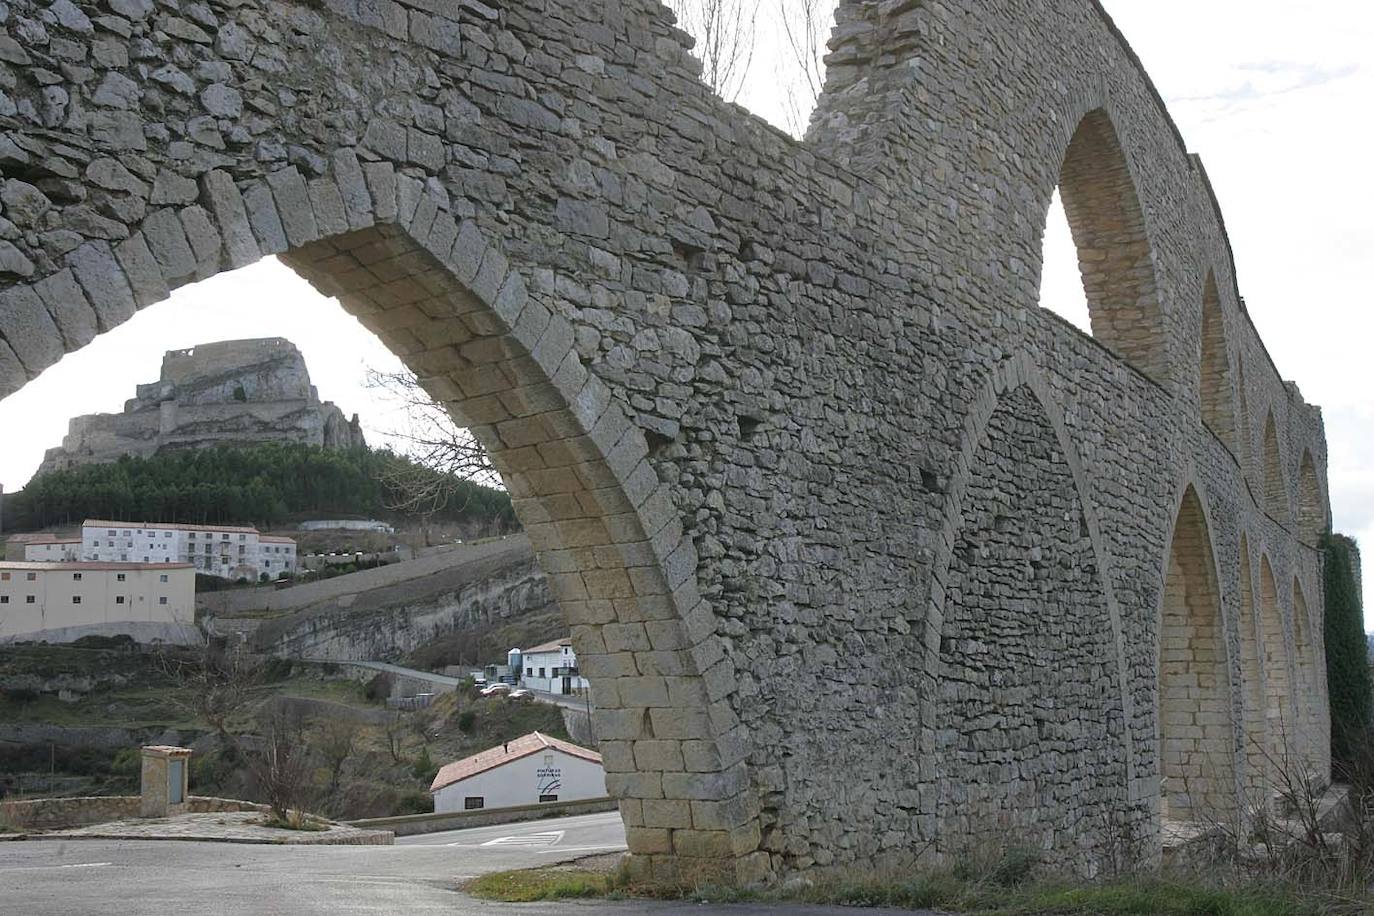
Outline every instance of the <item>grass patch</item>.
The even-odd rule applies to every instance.
[[[935,909],[974,916],[1194,916],[1322,916],[1370,911],[1355,902],[1345,906],[1303,895],[1290,888],[1260,886],[1220,887],[1194,882],[1143,879],[1094,884],[1037,882],[1011,887],[987,880],[966,880],[944,870],[925,873],[905,881],[866,879],[825,881],[791,892],[771,889],[754,891],[710,886],[686,887],[639,886],[627,881],[621,872],[605,873],[578,867],[551,867],[486,874],[462,888],[474,897],[501,902],[525,902],[588,897],[664,898],[717,903],[747,902],[799,902],[857,907],[890,907],[908,909]]]
[[[261,826],[272,828],[308,832],[322,832],[329,829],[327,824],[318,819],[299,811],[290,810],[285,820],[269,813],[260,822]]]
[[[464,886],[464,890],[472,895],[483,899],[507,902],[529,902],[562,899],[606,896],[616,890],[612,876],[584,869],[548,867],[493,873],[476,878]]]

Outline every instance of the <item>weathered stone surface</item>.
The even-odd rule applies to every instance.
[[[50,209],[51,203],[45,194],[36,187],[20,180],[16,179],[5,182],[0,191],[0,201],[3,205],[5,217],[21,226],[31,227],[36,225],[40,217]]]
[[[651,874],[669,874],[685,858],[730,857],[736,878],[955,855],[980,845],[1032,845],[1055,867],[1099,870],[1124,848],[1148,864],[1157,854],[1161,818],[1260,802],[1273,785],[1258,746],[1292,751],[1316,772],[1327,772],[1318,533],[1328,519],[1322,417],[1280,378],[1242,307],[1221,214],[1136,59],[1091,0],[841,4],[824,93],[805,142],[794,142],[707,91],[681,34],[657,4],[518,0],[508,3],[181,3],[69,0],[98,30],[89,37],[27,0],[15,0],[3,57],[33,76],[33,87],[3,89],[0,110],[45,132],[0,134],[0,163],[48,197],[3,236],[33,268],[10,285],[24,289],[69,266],[104,331],[169,286],[276,254],[374,331],[483,441],[507,484],[599,698],[599,735],[621,747],[611,787],[625,797],[630,846]],[[1078,239],[1094,340],[1038,307],[1042,227],[1056,186]],[[0,350],[0,390],[11,391],[52,348],[11,346]],[[85,173],[99,159],[127,169],[100,182]],[[1284,737],[1275,722],[1308,722]]]

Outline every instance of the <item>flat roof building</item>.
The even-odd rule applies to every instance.
[[[88,635],[113,636],[126,635],[142,643],[194,644],[201,640],[195,626],[194,567],[184,563],[133,563],[0,561],[0,642],[23,641],[69,642]]]
[[[81,560],[109,562],[190,563],[199,573],[234,580],[258,581],[264,574],[269,580],[296,573],[297,566],[295,541],[289,538],[262,535],[255,527],[142,522],[137,523],[90,519],[83,522],[80,555]]]

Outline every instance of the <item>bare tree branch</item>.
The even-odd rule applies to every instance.
[[[744,86],[753,60],[759,4],[756,0],[667,0],[677,18],[679,27],[696,38],[696,50],[703,66],[703,79],[726,101],[735,101]]]
[[[387,432],[391,439],[404,444],[401,460],[388,462],[380,481],[393,496],[392,510],[426,517],[450,507],[450,502],[467,489],[462,485],[467,482],[500,486],[500,480],[482,447],[468,431],[456,425],[451,415],[422,388],[417,378],[410,372],[385,372],[367,369],[367,384],[396,402],[406,417],[405,428]]]
[[[795,73],[787,84],[786,115],[790,132],[799,137],[804,134],[811,114],[824,86],[825,69],[824,58],[828,31],[833,19],[834,0],[777,0],[777,9]]]

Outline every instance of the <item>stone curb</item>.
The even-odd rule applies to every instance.
[[[0,837],[0,840],[11,840],[82,841],[89,840],[209,842],[235,844],[286,845],[394,845],[395,834],[388,831],[374,831],[362,835],[345,838],[269,838],[257,839],[242,837],[232,837],[201,835],[174,836],[170,835],[144,835],[113,833],[91,834],[68,834],[56,833],[21,835],[10,837]]]

